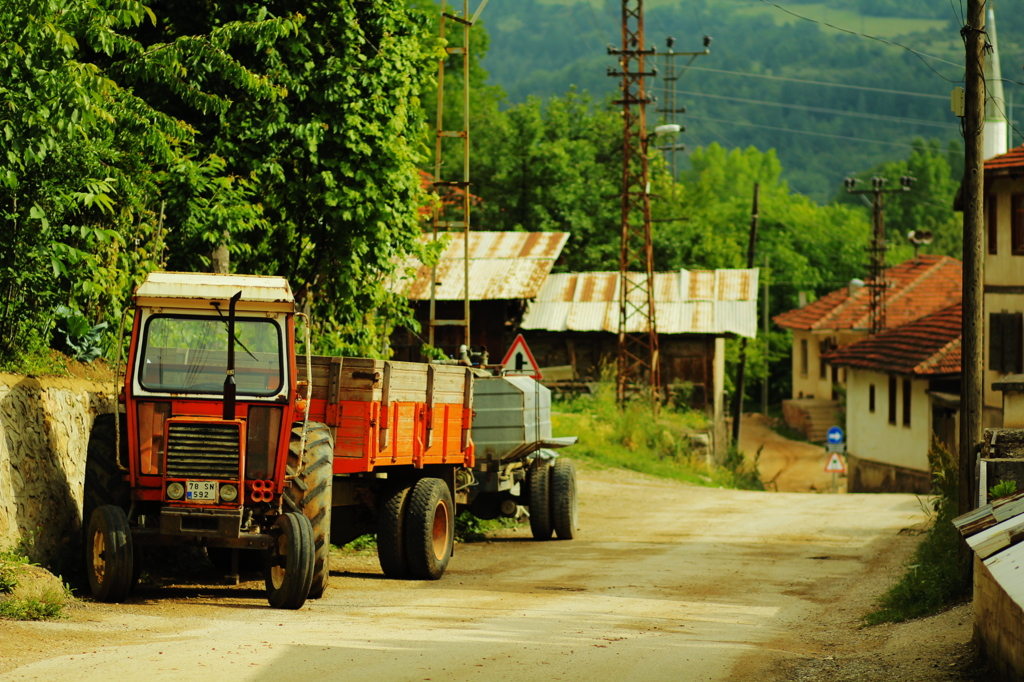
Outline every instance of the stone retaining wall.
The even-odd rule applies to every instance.
[[[31,539],[30,559],[58,572],[67,572],[77,560],[77,548],[81,534],[82,494],[89,437],[96,415],[113,412],[112,384],[50,377],[39,378],[0,374],[0,546],[10,547],[23,540]]]

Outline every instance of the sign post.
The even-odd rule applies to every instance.
[[[832,473],[832,493],[838,493],[837,480],[837,474],[846,474],[846,467],[842,455],[846,450],[845,437],[841,428],[835,425],[828,430],[827,434],[826,453],[832,453],[823,471]]]

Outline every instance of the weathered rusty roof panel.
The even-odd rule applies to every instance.
[[[568,239],[567,233],[485,232],[471,232],[469,241],[470,269],[470,300],[530,299],[536,297]],[[437,264],[437,286],[436,299],[441,300],[460,300],[464,298],[465,239],[461,233],[448,233],[449,241]],[[391,288],[393,292],[406,294],[411,300],[429,300],[431,269],[412,259],[404,265],[416,268],[413,279],[398,277]],[[432,235],[427,234],[420,237],[423,242],[431,241]]]
[[[654,284],[657,328],[660,334],[704,333],[716,334],[729,333],[753,337],[757,334],[757,269],[745,270],[656,272]],[[600,272],[596,273],[566,273],[549,275],[536,300],[530,304],[522,326],[527,329],[618,332],[619,290],[617,273]],[[626,328],[631,332],[646,331],[644,315],[631,315]],[[640,302],[644,299],[639,291],[630,291],[628,300]],[[637,272],[631,281],[641,281],[644,276]]]

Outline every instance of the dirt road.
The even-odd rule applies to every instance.
[[[283,680],[367,679],[372,680],[694,680],[872,679],[941,680],[961,677],[894,677],[892,665],[883,677],[818,676],[844,657],[880,657],[895,631],[861,635],[855,625],[872,598],[899,570],[915,539],[906,530],[924,521],[916,498],[904,495],[855,496],[749,492],[695,488],[633,474],[590,470],[580,474],[580,537],[572,541],[532,542],[528,530],[505,531],[493,541],[459,546],[445,577],[437,582],[384,581],[373,557],[346,557],[338,568],[326,597],[294,613],[269,609],[256,582],[234,588],[182,587],[142,590],[126,605],[83,604],[65,622],[0,624],[0,680],[141,680],[149,682],[186,679]],[[970,632],[962,612],[952,639]]]

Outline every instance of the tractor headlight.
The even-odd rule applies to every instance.
[[[172,482],[168,484],[166,492],[169,499],[179,500],[183,498],[185,491],[184,486],[179,482]]]
[[[231,484],[224,484],[220,486],[220,498],[225,502],[232,503],[238,498],[238,490],[236,486]]]

